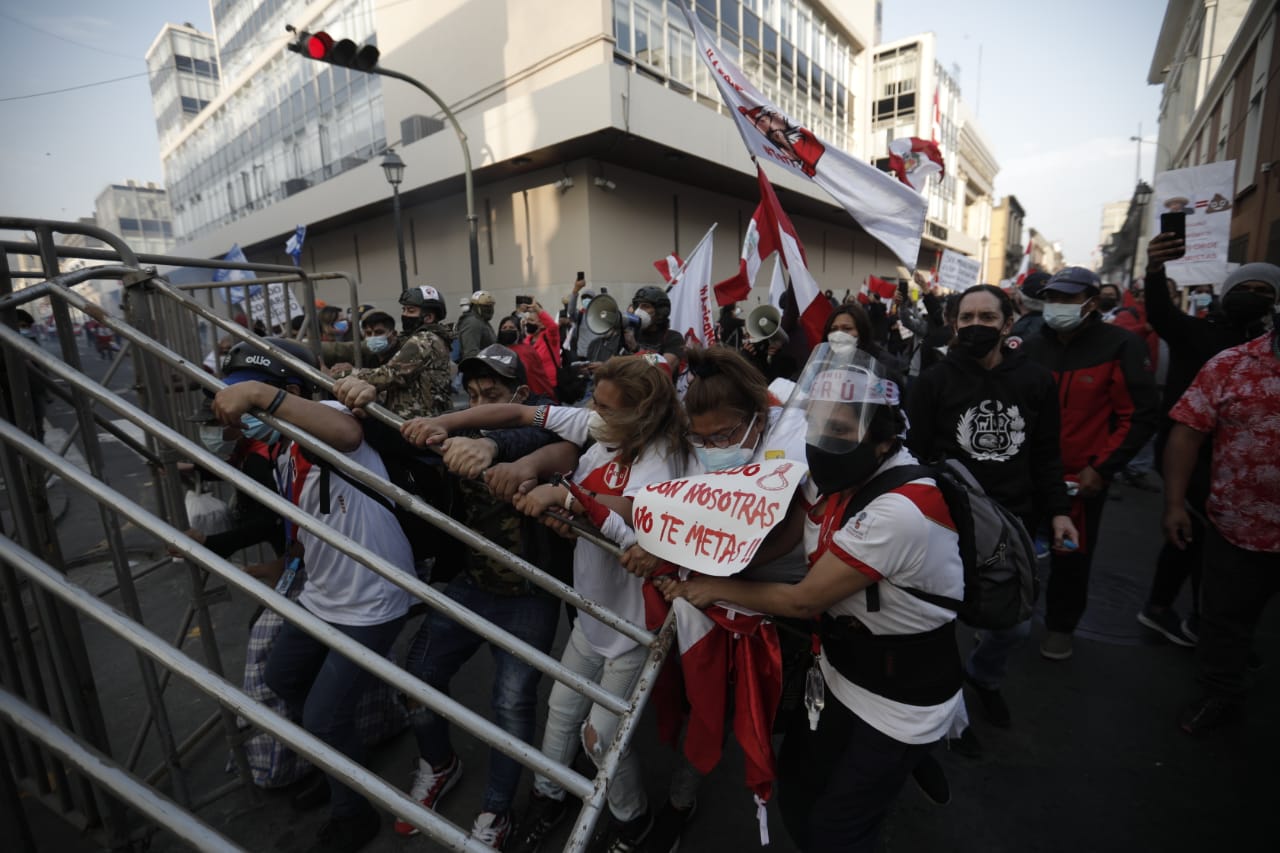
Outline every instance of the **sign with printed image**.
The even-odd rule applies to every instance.
[[[1159,216],[1164,213],[1185,212],[1185,255],[1182,259],[1166,264],[1166,274],[1181,286],[1200,284],[1219,284],[1225,277],[1234,197],[1235,161],[1223,161],[1157,174],[1149,213],[1151,237],[1159,233]]]
[[[774,459],[709,474],[651,484],[634,497],[633,520],[637,543],[650,553],[676,565],[709,575],[730,576],[746,568],[771,530],[783,520],[796,489],[805,478],[807,466],[794,460]]]

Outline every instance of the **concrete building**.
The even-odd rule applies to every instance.
[[[219,67],[216,44],[213,38],[188,24],[165,24],[145,55],[149,76],[158,137],[161,146],[167,146],[185,125],[192,121],[217,96],[219,89]]]
[[[1228,160],[1237,162],[1228,261],[1233,262],[1267,261],[1280,264],[1280,207],[1271,188],[1273,166],[1280,160],[1280,87],[1271,84],[1280,71],[1280,50],[1276,50],[1277,5],[1269,0],[1169,0],[1147,81],[1162,88],[1157,171]],[[1146,262],[1143,250],[1138,266]]]
[[[369,0],[295,1],[261,16],[255,59],[240,66],[226,54],[228,27],[215,17],[223,70],[222,94],[162,152],[185,253],[213,257],[238,242],[252,259],[282,263],[284,241],[298,223],[309,226],[302,262],[307,269],[346,269],[362,281],[362,299],[387,304],[400,290],[390,190],[377,161],[389,141],[407,163],[401,193],[409,281],[436,284],[453,304],[468,288],[470,273],[459,139],[442,124],[436,105],[411,86],[374,76],[346,72],[285,51],[284,23],[365,43],[376,35],[384,66],[410,75],[430,86],[457,115],[474,163],[481,281],[507,309],[516,293],[533,292],[546,305],[557,305],[577,270],[626,299],[637,286],[656,282],[651,261],[673,251],[687,253],[714,222],[715,275],[726,277],[736,269],[744,229],[757,202],[753,165],[694,47],[692,35],[674,4],[653,0],[483,0],[377,6]],[[879,4],[871,0],[742,0],[701,0],[696,8],[764,92],[830,143],[870,160],[868,145],[872,56]],[[783,203],[795,222],[819,284],[838,292],[859,286],[867,275],[893,276],[898,261],[811,184],[771,171]],[[938,221],[958,240],[966,225],[961,204]],[[244,17],[245,0],[214,8]],[[951,197],[965,198],[966,189],[956,182]],[[342,294],[322,288],[323,299],[340,299]],[[977,235],[962,244],[976,255]]]
[[[99,226],[119,234],[131,248],[140,253],[162,254],[171,251],[175,244],[169,199],[165,189],[148,181],[144,187],[130,179],[124,184],[111,184],[96,197],[94,219]]]
[[[1052,275],[1062,269],[1066,265],[1060,242],[1053,241],[1034,228],[1029,228],[1029,243],[1031,250],[1030,269],[1046,272]]]
[[[985,266],[982,278],[983,283],[999,286],[1001,282],[1015,277],[1026,248],[1022,237],[1025,212],[1015,196],[1008,195],[994,202],[991,218],[991,227]]]
[[[999,166],[974,117],[962,101],[958,83],[937,61],[936,35],[925,33],[875,47],[871,132],[868,145],[871,155],[882,168],[888,169],[888,144],[896,138],[916,137],[938,141],[947,168],[943,178],[931,178],[926,192],[930,206],[918,263],[925,268],[936,267],[943,248],[981,259],[990,236],[994,182]]]
[[[1122,200],[1105,204],[1102,210],[1099,237],[1093,255],[1092,264],[1094,269],[1099,269],[1103,263],[1104,251],[1115,235],[1121,232],[1127,216],[1130,204],[1130,200]]]

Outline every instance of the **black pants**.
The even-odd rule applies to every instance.
[[[1085,547],[1084,553],[1051,551],[1050,573],[1046,593],[1046,625],[1049,631],[1070,633],[1074,631],[1087,605],[1088,593],[1088,580],[1093,557],[1098,549],[1101,514],[1107,500],[1108,488],[1104,488],[1098,495],[1084,499],[1085,523],[1084,539]]]
[[[1184,584],[1189,578],[1192,586],[1192,614],[1198,614],[1205,531],[1206,505],[1209,488],[1209,461],[1204,455],[1198,460],[1189,485],[1186,499],[1192,526],[1192,539],[1185,549],[1179,549],[1166,540],[1158,556],[1148,600],[1149,604],[1161,608],[1172,607]],[[1157,437],[1157,464],[1163,459],[1163,447],[1168,438],[1163,434]]]
[[[1208,693],[1235,698],[1245,692],[1247,664],[1256,625],[1263,610],[1271,598],[1280,592],[1280,553],[1250,551],[1231,544],[1210,523],[1204,545],[1204,570],[1201,585],[1201,615],[1197,657],[1200,679]]]
[[[816,732],[810,732],[807,725],[792,725],[785,737],[779,759],[779,807],[785,825],[795,844],[805,853],[872,853],[885,815],[915,766],[928,754],[934,744],[916,745],[902,743],[881,733],[856,716],[829,694]]]

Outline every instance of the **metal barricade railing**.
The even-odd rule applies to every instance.
[[[188,439],[176,426],[185,414],[175,404],[174,383],[215,393],[223,384],[181,352],[192,353],[190,332],[199,320],[272,353],[321,388],[332,387],[328,376],[274,348],[184,292],[225,286],[220,281],[175,288],[116,246],[119,266],[92,268],[88,276],[61,274],[12,295],[3,274],[0,315],[36,297],[50,297],[65,355],[62,361],[0,324],[0,345],[8,357],[11,387],[24,391],[14,361],[35,365],[70,388],[91,471],[83,471],[29,436],[30,418],[0,424],[0,459],[7,484],[26,483],[19,472],[35,465],[98,502],[127,616],[67,580],[54,544],[52,565],[36,556],[43,540],[33,529],[19,530],[24,548],[0,540],[0,576],[11,607],[22,610],[14,569],[50,604],[92,618],[135,648],[151,708],[129,754],[129,767],[137,761],[141,741],[152,724],[160,732],[165,760],[147,782],[166,777],[178,802],[190,810],[207,801],[184,789],[181,757],[202,732],[216,730],[219,716],[232,746],[241,743],[233,734],[235,712],[452,849],[482,849],[457,827],[224,683],[217,656],[206,653],[207,670],[180,652],[181,639],[168,644],[143,627],[119,531],[120,516],[184,556],[192,574],[194,600],[183,621],[181,638],[195,615],[212,641],[212,625],[201,600],[209,576],[267,607],[467,733],[551,779],[584,802],[566,849],[582,850],[604,805],[607,787],[632,736],[675,630],[669,622],[657,635],[631,623],[464,526],[417,497],[393,485],[293,425],[261,412],[255,413],[347,479],[374,490],[449,535],[649,649],[649,657],[630,695],[618,697],[453,601],[403,568],[366,553],[355,543]],[[175,462],[189,459],[276,513],[490,642],[618,716],[621,723],[594,780],[587,779],[357,643],[181,533],[186,523]],[[104,483],[92,409],[96,404],[140,428],[158,468],[158,516]],[[134,362],[141,406],[101,386],[78,370],[69,308],[84,312],[125,340]],[[153,660],[214,698],[220,710],[179,745],[167,720],[162,683],[154,680]],[[28,781],[38,760],[55,754],[79,769],[64,747],[40,738],[45,725],[32,723],[49,704],[36,700],[20,728],[29,741],[0,725],[0,743],[12,757],[15,749]],[[85,278],[119,278],[127,289],[129,323],[106,315],[72,286]],[[313,295],[315,279],[347,279],[353,304],[357,301],[356,283],[346,274],[308,274],[282,267],[245,284],[301,283]],[[0,684],[10,685],[32,650],[5,646],[0,657]],[[48,269],[63,252],[48,245],[53,231],[76,227],[66,223],[39,223],[37,247]],[[154,817],[155,802],[141,802],[138,790],[113,787],[112,794]],[[383,423],[398,427],[400,418],[375,405],[369,412]],[[188,259],[140,256],[143,261],[192,266]],[[109,754],[102,743],[86,738],[84,747]],[[0,704],[0,719],[23,713]],[[6,251],[29,250],[29,244],[4,244]],[[74,737],[84,730],[58,721]],[[239,785],[251,784],[242,763]],[[205,261],[205,266],[228,267],[227,261]],[[14,227],[15,220],[0,218],[0,227]],[[32,519],[23,518],[18,527],[32,528]],[[179,341],[178,351],[160,341]]]

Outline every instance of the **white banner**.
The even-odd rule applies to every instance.
[[[246,314],[254,321],[263,320],[269,331],[277,325],[287,332],[291,318],[303,315],[304,311],[288,286],[284,284],[264,285],[270,296],[270,319],[266,315],[266,301],[261,291],[250,297]],[[288,305],[286,310],[286,291],[288,296]]]
[[[1159,217],[1163,212],[1186,211],[1186,253],[1183,259],[1166,264],[1166,274],[1182,286],[1201,284],[1219,285],[1227,274],[1227,256],[1234,195],[1235,161],[1222,161],[1179,170],[1163,172],[1156,175],[1150,215],[1150,236],[1160,233]]]
[[[960,254],[949,249],[944,248],[938,270],[938,283],[942,287],[955,292],[962,292],[966,289],[977,284],[981,266],[980,261]]]
[[[769,532],[785,518],[792,496],[808,471],[804,464],[786,459],[775,459],[714,473],[649,485],[634,498],[633,519],[637,542],[645,550],[669,562],[707,575],[730,576],[747,567]]]

